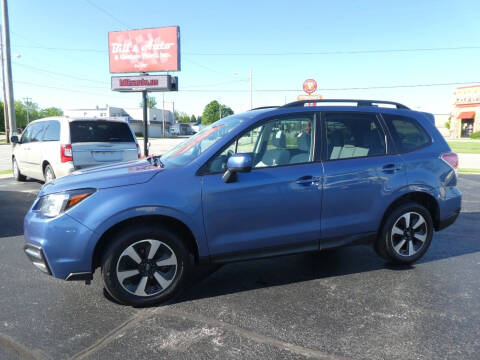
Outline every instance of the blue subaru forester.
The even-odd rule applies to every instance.
[[[391,263],[411,263],[423,256],[432,241],[433,233],[453,223],[461,210],[461,194],[457,187],[457,158],[436,128],[431,114],[411,110],[398,103],[363,100],[317,100],[316,106],[304,106],[307,102],[297,102],[278,107],[258,109],[224,118],[205,128],[163,156],[154,156],[139,160],[80,171],[44,185],[25,219],[25,253],[37,268],[60,279],[90,281],[95,270],[100,266],[105,287],[111,296],[122,303],[141,306],[162,302],[175,295],[184,287],[189,273],[198,264],[225,262],[310,251],[357,244],[372,244],[377,254]]]

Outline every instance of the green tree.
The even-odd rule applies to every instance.
[[[189,123],[190,121],[190,116],[187,114],[183,112],[182,111],[179,115],[179,119],[178,121],[182,123]]]
[[[63,111],[61,109],[54,107],[48,107],[50,108],[41,109],[39,112],[39,114],[40,118],[57,116],[61,116],[63,115]]]
[[[14,104],[15,108],[15,112],[16,124],[17,128],[24,128],[30,122],[39,118],[40,118],[39,109],[38,104],[34,103],[28,103],[17,101],[16,100]],[[27,119],[27,109],[28,111],[28,122]]]
[[[207,125],[213,123],[221,118],[234,114],[233,110],[229,107],[225,105],[219,103],[219,102],[215,100],[207,104],[203,112],[202,117],[202,124]]]
[[[156,108],[157,102],[155,97],[147,95],[147,107],[150,108]],[[139,105],[139,107],[143,108],[143,100]]]
[[[190,120],[191,123],[196,123],[197,121],[197,117],[196,119],[195,115],[192,114]]]

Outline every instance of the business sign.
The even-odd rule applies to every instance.
[[[124,31],[112,32],[108,32],[110,73],[116,73],[143,72],[155,72],[180,71],[180,34],[178,26]]]
[[[455,105],[458,107],[462,107],[470,105],[475,105],[480,103],[480,86],[471,86],[467,87],[456,88],[455,96]]]
[[[315,92],[317,89],[317,82],[313,79],[306,79],[303,84],[303,89],[307,94],[311,94]]]
[[[149,91],[147,92],[162,91],[178,91],[178,78],[170,75],[146,75],[144,76],[111,76],[111,88],[113,91],[128,92]]]
[[[301,101],[302,100],[322,100],[323,98],[323,96],[319,94],[301,94],[297,96],[297,100]]]

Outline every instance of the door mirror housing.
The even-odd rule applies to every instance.
[[[247,154],[234,154],[228,158],[227,163],[227,170],[224,174],[222,178],[225,183],[232,182],[236,180],[236,173],[241,172],[250,172],[252,168],[252,157]]]
[[[18,143],[19,143],[19,139],[18,136],[15,135],[11,137],[11,143],[15,144]]]

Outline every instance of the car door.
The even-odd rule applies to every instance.
[[[320,220],[322,197],[321,180],[323,169],[321,162],[315,162],[315,115],[311,113],[302,113],[267,120],[240,136],[212,159],[207,165],[207,171],[203,178],[202,200],[203,204],[204,222],[210,250],[212,257],[247,257],[307,250],[317,250],[320,236]],[[235,152],[251,154],[254,168],[249,173],[238,173],[235,182],[225,183],[222,178],[228,156]]]
[[[15,157],[18,166],[21,173],[25,175],[30,175],[30,165],[28,161],[28,156],[30,148],[30,143],[31,135],[33,127],[33,124],[29,124],[23,132],[19,143],[15,145],[14,152]]]
[[[377,231],[385,210],[393,199],[397,190],[405,186],[407,181],[404,163],[400,155],[393,154],[390,148],[390,139],[376,113],[342,112],[323,112],[322,117],[322,123],[324,131],[324,163],[325,175],[323,185],[322,237],[320,248],[327,248],[358,240],[366,239]]]
[[[42,167],[43,153],[43,133],[45,128],[46,122],[42,121],[43,122],[37,122],[32,124],[32,130],[30,140],[29,150],[27,156],[27,160],[29,164],[31,176],[37,179],[43,179],[43,171]]]

